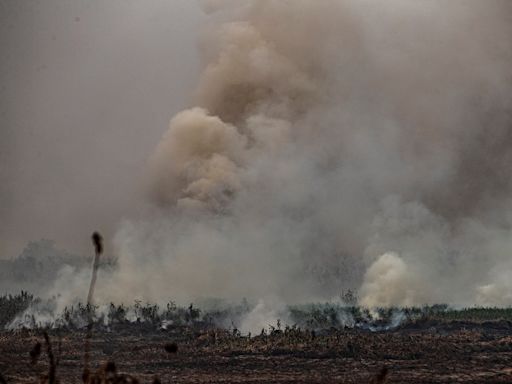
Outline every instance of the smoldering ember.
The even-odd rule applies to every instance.
[[[0,325],[0,383],[444,383],[512,383],[512,37],[512,2],[505,0],[210,0],[0,1]]]

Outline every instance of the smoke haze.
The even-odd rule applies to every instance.
[[[46,238],[55,240],[60,246],[79,254],[90,254],[90,234],[95,230],[100,230],[111,237],[115,232],[118,221],[136,211],[143,192],[141,187],[147,156],[158,141],[172,115],[187,104],[190,98],[183,94],[194,85],[199,69],[199,62],[195,47],[203,15],[198,5],[187,0],[111,1],[73,1],[51,0],[20,1],[0,0],[0,136],[0,260],[18,256],[27,242]]]
[[[365,306],[418,305],[430,303],[512,305],[512,232],[511,170],[512,157],[512,3],[499,0],[431,0],[219,1],[201,2],[206,15],[199,40],[201,70],[195,86],[172,95],[175,100],[190,101],[190,107],[176,114],[149,158],[143,182],[145,195],[129,201],[146,207],[123,215],[111,242],[119,263],[115,272],[98,275],[97,299],[130,302],[135,298],[160,302],[172,298],[183,301],[201,297],[248,298],[260,300],[255,314],[276,312],[265,303],[287,303],[334,298],[344,289],[356,287]],[[52,290],[71,296],[84,294],[88,275],[64,269]],[[140,150],[148,148],[147,126],[139,126],[130,133],[145,142]],[[180,35],[180,44],[193,44],[197,30],[187,25],[189,34]],[[129,186],[114,178],[112,199]],[[110,133],[121,146],[128,138],[120,131]],[[171,66],[161,76],[173,76],[172,60],[158,65]],[[143,70],[152,72],[146,60],[138,61]],[[140,167],[142,155],[138,151],[133,161]],[[108,114],[120,113],[107,107]],[[110,164],[110,157],[99,164]]]

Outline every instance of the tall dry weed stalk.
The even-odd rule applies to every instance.
[[[97,232],[93,232],[92,239],[95,250],[95,255],[93,265],[91,280],[88,294],[87,299],[87,303],[89,306],[92,305],[94,292],[97,276],[97,269],[98,271],[100,257],[103,252],[103,240],[102,235]]]
[[[85,341],[84,352],[84,364],[83,379],[84,383],[89,382],[90,370],[89,372],[90,350],[90,341],[92,337],[93,319],[93,300],[94,290],[97,278],[97,273],[100,257],[103,252],[103,238],[99,232],[94,232],[92,235],[92,241],[95,249],[95,253],[89,290],[87,298],[88,320],[87,332]]]

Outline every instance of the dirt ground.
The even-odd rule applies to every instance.
[[[153,330],[140,325],[118,326],[110,330],[95,330],[91,344],[91,364],[94,370],[110,361],[115,363],[119,371],[135,376],[143,383],[152,383],[156,376],[164,383],[370,383],[386,366],[388,383],[512,383],[512,322],[501,321],[477,324],[468,322],[446,323],[428,323],[405,326],[394,331],[374,332],[352,329],[317,332],[277,331],[270,335],[247,338],[216,330],[201,331],[185,328],[166,330]],[[15,333],[0,332],[0,371],[8,383],[33,383],[48,371],[48,360],[42,331],[23,331]],[[56,375],[61,383],[81,382],[85,333],[81,331],[51,331],[50,336],[55,355],[61,355]],[[42,352],[37,362],[32,365],[29,353],[39,340],[42,344]],[[177,353],[167,352],[170,342],[177,345]]]

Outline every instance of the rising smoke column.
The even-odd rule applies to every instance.
[[[159,301],[172,297],[181,300],[206,296],[264,298],[287,302],[333,298],[344,288],[358,288],[363,306],[408,305],[444,302],[456,304],[512,304],[512,288],[506,277],[512,270],[512,207],[511,203],[512,125],[512,58],[511,3],[504,1],[422,1],[418,0],[366,1],[209,1],[204,4],[211,18],[200,46],[205,66],[194,94],[195,106],[176,114],[148,164],[149,197],[153,205],[144,216],[123,222],[115,239],[120,269],[105,284],[104,298],[129,301],[136,297]]]

